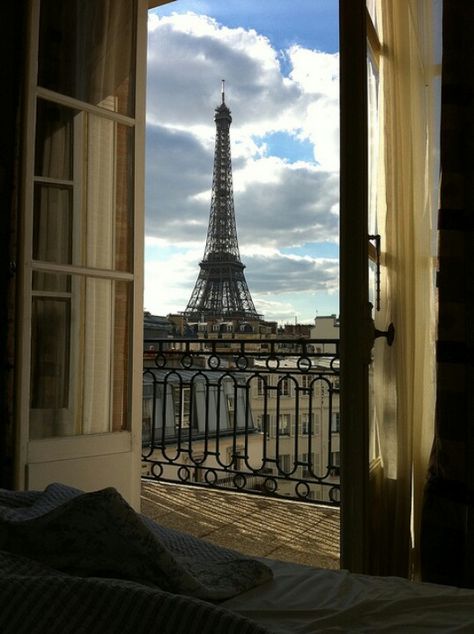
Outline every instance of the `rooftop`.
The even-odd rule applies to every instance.
[[[339,510],[311,504],[253,495],[143,480],[141,497],[142,513],[164,526],[186,532],[221,546],[235,549],[248,556],[261,556],[308,565],[335,569],[339,568]]]

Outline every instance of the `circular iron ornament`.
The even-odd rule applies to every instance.
[[[340,488],[334,486],[329,489],[329,497],[331,501],[332,502],[336,504],[340,504]]]
[[[239,369],[244,370],[248,367],[248,359],[243,355],[239,355],[236,360],[236,365]]]
[[[235,474],[233,478],[233,482],[235,487],[240,490],[244,489],[246,485],[247,481],[245,475],[243,474]]]
[[[217,369],[221,366],[221,362],[220,358],[216,355],[211,355],[208,359],[208,367],[212,369]]]
[[[295,487],[295,491],[299,498],[303,499],[307,499],[310,493],[310,488],[307,482],[301,481],[299,481],[296,485]]]
[[[330,362],[330,369],[333,371],[338,372],[339,370],[339,364],[335,369],[334,365],[336,362],[339,363],[339,358],[337,357],[333,357]]]
[[[271,370],[275,370],[279,369],[280,365],[280,362],[276,356],[272,355],[271,357],[270,355],[266,361],[266,367]]]
[[[300,371],[304,373],[309,371],[311,368],[311,360],[307,357],[302,356],[297,362],[297,366]]]
[[[216,470],[210,469],[205,472],[205,479],[206,483],[210,485],[214,485],[217,481],[217,475],[215,471]]]
[[[163,467],[161,463],[154,463],[151,468],[151,472],[154,477],[158,479],[163,475]]]
[[[272,478],[267,477],[264,482],[263,485],[265,489],[268,493],[275,493],[278,487],[276,480]]]
[[[142,447],[142,452],[141,454],[142,460],[147,460],[152,454],[154,450],[152,446],[151,445],[147,447]]]
[[[189,355],[187,354],[183,356],[181,360],[181,365],[185,368],[191,368],[192,364],[192,357]]]
[[[178,476],[181,482],[187,482],[190,478],[191,474],[189,468],[185,466],[181,466],[178,471]]]
[[[164,368],[166,365],[166,360],[165,356],[161,353],[160,353],[156,355],[154,361],[155,365],[159,368]]]

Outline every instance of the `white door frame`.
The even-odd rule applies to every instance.
[[[22,156],[22,173],[21,220],[19,232],[18,282],[19,286],[18,327],[19,332],[16,369],[16,432],[15,487],[19,489],[30,488],[41,488],[51,481],[59,480],[86,489],[116,486],[134,507],[138,508],[140,496],[142,381],[143,361],[144,189],[145,110],[147,27],[147,0],[137,0],[135,115],[134,119],[98,108],[63,95],[57,95],[37,86],[40,0],[29,0],[28,38],[29,42],[25,84],[25,111]],[[31,313],[32,272],[35,267],[60,272],[85,274],[86,270],[82,267],[51,265],[40,267],[32,261],[34,166],[35,147],[36,101],[38,96],[72,107],[104,116],[134,128],[134,244],[133,269],[131,273],[92,270],[87,270],[87,275],[133,282],[132,321],[129,397],[129,429],[125,431],[44,439],[31,441],[29,437],[30,395]]]

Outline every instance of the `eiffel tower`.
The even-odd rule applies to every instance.
[[[222,80],[222,102],[215,110],[216,133],[211,205],[209,223],[203,260],[200,263],[200,271],[192,293],[184,314],[188,321],[205,321],[222,319],[236,321],[259,320],[262,316],[257,313],[244,276],[244,266],[240,259],[234,211],[230,141],[229,131],[232,118],[229,109],[225,103],[224,80]]]

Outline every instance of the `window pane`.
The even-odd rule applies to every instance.
[[[36,287],[33,292],[32,323],[31,419],[30,436],[36,438],[117,431],[129,427],[129,396],[128,391],[130,344],[131,283],[72,275],[37,274]],[[69,293],[62,292],[60,298],[57,291],[49,297],[50,290],[42,289],[40,283],[45,280],[50,287],[54,280],[57,287],[69,289]]]
[[[85,243],[86,255],[86,266],[109,269],[124,270],[131,271],[131,256],[132,250],[130,245],[133,205],[132,166],[132,131],[128,128],[97,116],[89,115],[87,127],[87,153],[86,170],[87,184]]]
[[[31,408],[47,408],[55,411],[68,407],[69,389],[70,305],[69,299],[51,299],[34,296],[32,305],[31,402]],[[54,425],[54,420],[49,422]]]
[[[33,271],[33,291],[40,291],[60,293],[70,293],[71,287],[71,279],[68,275],[52,273],[45,273],[37,271]]]
[[[72,259],[72,189],[67,187],[57,187],[37,183],[35,187],[34,204],[33,259],[64,264],[71,263]]]
[[[133,129],[96,115],[81,113],[39,100],[38,105],[38,117],[46,119],[47,129],[38,133],[36,145],[36,178],[34,208],[34,258],[44,261],[132,272],[133,202]],[[78,148],[73,149],[73,129],[82,141]],[[43,182],[47,178],[56,182]],[[78,166],[75,174],[73,165]]]
[[[133,246],[132,248],[133,230],[134,195],[133,165],[134,161],[134,129],[121,125],[116,125],[116,169],[115,178],[116,182],[115,199],[115,270],[132,272],[132,264]]]
[[[377,69],[369,56],[367,60],[368,104],[368,132],[369,136],[368,143],[368,191],[369,195],[368,208],[368,225],[369,234],[378,234],[377,219],[377,213],[379,182],[379,105],[378,100],[379,78]]]
[[[369,260],[368,290],[369,292],[369,301],[375,309],[377,306],[377,267],[375,262]]]
[[[113,281],[103,279],[88,278],[80,280],[80,311],[79,330],[78,334],[82,337],[82,345],[79,351],[77,368],[78,374],[83,380],[83,395],[82,400],[83,412],[82,419],[83,433],[101,433],[110,431],[111,408],[111,385],[113,342]]]
[[[41,0],[38,84],[43,87],[132,117],[134,113],[135,39],[135,1],[129,0]]]
[[[369,14],[373,24],[377,31],[378,23],[378,18],[377,5],[376,0],[366,0],[366,4],[367,10]]]
[[[129,424],[128,408],[129,404],[129,367],[131,324],[131,307],[132,303],[131,292],[131,284],[126,282],[115,282],[114,332],[113,337],[114,347],[113,370],[113,396],[112,431],[118,431],[128,428]]]
[[[73,180],[73,122],[77,111],[42,100],[38,100],[37,105],[36,145],[35,158],[35,176],[67,180]]]

